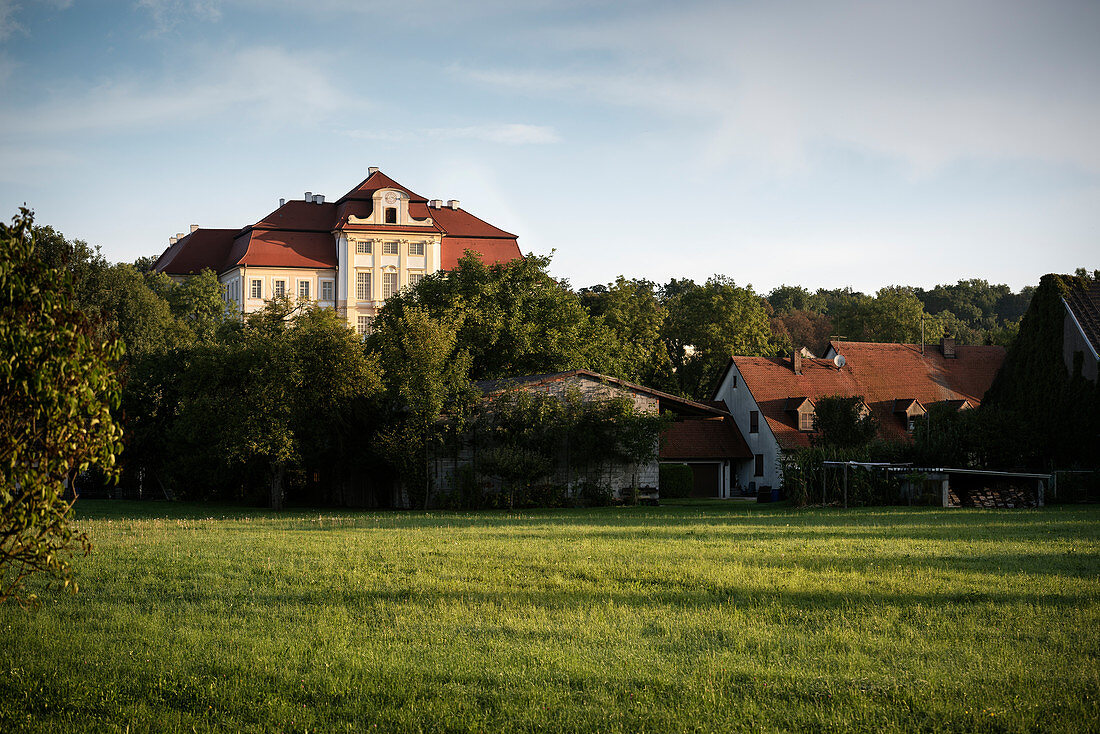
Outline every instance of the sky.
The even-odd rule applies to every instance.
[[[377,1],[369,0],[141,0],[130,2],[0,0],[0,216],[9,220],[25,202],[40,223],[100,246],[111,262],[158,254],[189,225],[234,228],[255,222],[286,199],[311,191],[335,199],[365,178],[372,165],[426,198],[457,199],[472,213],[518,236],[522,251],[553,255],[551,272],[578,287],[610,282],[620,275],[657,281],[726,275],[763,293],[780,284],[873,291],[892,283],[927,287],[973,277],[1021,288],[1045,273],[1100,268],[1100,1],[928,0],[921,2],[648,2],[585,0]]]

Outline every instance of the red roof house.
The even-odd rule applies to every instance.
[[[732,357],[715,396],[725,401],[753,452],[753,460],[738,468],[741,483],[775,486],[780,480],[779,460],[783,452],[811,445],[813,405],[821,398],[831,396],[860,397],[877,420],[881,439],[908,441],[913,420],[935,404],[944,403],[958,409],[978,407],[1006,357],[1004,347],[955,345],[953,340],[946,339],[939,346],[905,344],[832,341],[824,358],[804,358],[800,354],[782,358]]]

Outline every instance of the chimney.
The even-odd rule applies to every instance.
[[[199,229],[199,225],[197,224],[191,224],[190,227],[190,232],[194,232]]]
[[[373,167],[368,167],[368,177],[374,174],[379,172],[379,167],[375,167],[371,166]]]
[[[956,344],[954,338],[945,338],[947,337],[941,339],[941,350],[944,358],[952,359],[956,358]]]
[[[184,233],[180,232],[182,233],[177,233],[176,236],[177,240],[181,239],[185,236]]]
[[[304,195],[304,201],[308,202],[312,201],[312,192],[307,191]]]
[[[442,208],[443,202],[442,200],[434,199],[429,202],[430,209],[431,208],[439,209]]]
[[[792,369],[794,374],[798,375],[802,375],[802,357],[800,349],[794,349],[792,352]]]
[[[280,198],[279,201],[279,206],[280,208],[284,206],[285,204],[285,198]]]
[[[170,245],[174,245],[178,241],[176,237],[172,235],[169,239],[169,241]]]
[[[324,204],[324,194],[314,194],[313,199],[314,204]]]
[[[457,210],[459,207],[459,200],[447,200],[447,207],[453,210]]]

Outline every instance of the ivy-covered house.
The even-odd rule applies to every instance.
[[[987,407],[998,410],[998,419],[1005,428],[1000,453],[1006,466],[1045,471],[1053,469],[1100,468],[1100,384],[1097,379],[1100,344],[1100,279],[1095,276],[1047,274],[1041,279],[1021,323],[1018,336],[1008,350],[1004,365],[989,392]]]
[[[439,452],[433,459],[433,484],[444,495],[463,491],[462,482],[475,482],[482,492],[510,492],[509,484],[548,487],[569,495],[596,486],[610,498],[622,500],[635,491],[656,499],[659,486],[659,463],[689,463],[704,496],[725,497],[729,494],[731,464],[749,457],[748,449],[729,412],[719,405],[697,402],[581,368],[568,371],[477,382],[483,401],[456,450]]]

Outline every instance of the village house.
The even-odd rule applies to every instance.
[[[414,285],[429,274],[453,268],[466,251],[474,252],[488,263],[503,263],[521,256],[516,236],[487,223],[461,208],[458,200],[427,200],[372,167],[367,178],[335,201],[326,203],[324,195],[307,192],[301,200],[280,200],[277,208],[254,224],[237,229],[212,229],[191,225],[190,231],[170,238],[170,244],[153,267],[179,281],[205,269],[213,270],[221,283],[228,308],[241,314],[258,310],[277,295],[336,309],[359,334],[366,334],[383,302],[403,287]]]
[[[508,379],[483,381],[476,383],[487,401],[510,391],[521,390],[548,394],[563,399],[573,390],[586,402],[619,397],[631,399],[636,412],[669,413],[675,418],[659,438],[659,450],[652,461],[638,465],[606,465],[599,467],[595,480],[609,487],[618,499],[636,488],[655,499],[659,483],[659,463],[687,463],[692,467],[696,484],[696,496],[728,497],[732,464],[752,458],[750,451],[728,411],[718,404],[697,402],[584,369],[576,369],[559,373],[522,376]],[[435,484],[447,491],[452,487],[456,467],[470,463],[473,457],[468,449],[458,458],[442,457],[434,463]],[[552,479],[565,487],[581,480],[580,475],[568,476],[565,467],[558,466]]]
[[[735,356],[730,360],[713,398],[724,402],[748,445],[752,457],[735,465],[733,478],[738,487],[749,490],[779,486],[782,479],[780,461],[783,453],[810,446],[814,427],[814,403],[828,396],[862,397],[867,410],[877,419],[880,439],[896,441],[909,440],[916,419],[938,402],[962,410],[978,407],[1006,358],[1003,346],[958,346],[953,339],[943,339],[938,347],[908,344],[832,341],[824,358],[807,358],[798,350],[789,357],[775,358]]]

